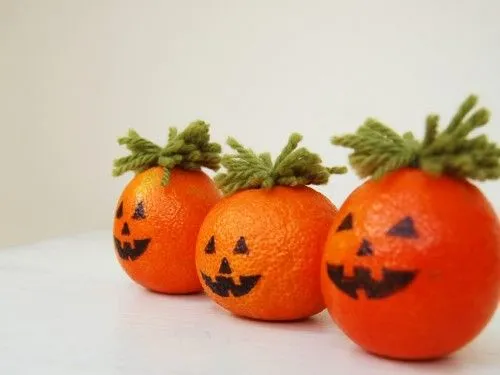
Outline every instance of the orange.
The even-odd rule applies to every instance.
[[[345,174],[346,167],[324,167],[319,156],[302,147],[297,149],[302,136],[294,132],[274,162],[269,153],[257,154],[241,145],[233,138],[228,139],[229,146],[235,150],[236,154],[223,156],[220,164],[228,170],[215,176],[216,183],[225,195],[206,217],[199,231],[196,247],[196,266],[205,292],[212,300],[235,315],[255,319],[273,321],[298,320],[317,314],[325,308],[321,293],[319,269],[324,241],[337,210],[329,199],[306,185],[326,184],[331,174]]]
[[[493,210],[479,190],[468,182],[445,177],[436,178],[418,170],[404,169],[388,175],[380,181],[369,181],[353,192],[341,208],[326,242],[322,271],[322,288],[330,314],[347,335],[368,351],[385,356],[412,359],[439,357],[455,351],[474,338],[486,325],[495,311],[500,295],[500,228]]]
[[[260,189],[243,190],[221,200],[210,212],[204,221],[199,233],[196,248],[196,263],[205,292],[219,305],[237,315],[262,320],[292,320],[305,318],[318,313],[324,309],[324,304],[321,296],[319,270],[323,245],[337,209],[328,199],[318,192],[308,187],[291,187],[277,186],[268,190]]]
[[[138,174],[126,187],[121,195],[116,209],[113,233],[117,258],[128,275],[140,285],[157,292],[177,294],[202,291],[195,268],[194,251],[197,231],[210,208],[219,200],[220,194],[212,180],[202,171],[187,171],[177,168],[173,169],[169,182],[165,187],[160,184],[164,172],[162,167],[155,167]]]
[[[161,147],[142,137],[135,130],[129,130],[128,135],[118,139],[119,144],[126,145],[131,154],[114,160],[113,176],[118,176],[130,171],[134,173],[134,178],[127,184],[120,197],[116,206],[113,233],[114,244],[116,257],[123,269],[132,280],[146,288],[156,292],[172,294],[182,294],[198,292],[202,290],[195,267],[195,246],[198,230],[207,212],[219,201],[221,194],[213,181],[201,170],[202,166],[216,171],[220,166],[220,144],[210,143],[209,125],[202,121],[195,121],[190,124],[179,134],[175,128],[170,128],[168,141],[165,147]]]
[[[351,162],[361,176],[373,174],[379,177],[369,179],[353,192],[341,207],[327,238],[321,268],[321,283],[326,305],[332,318],[347,336],[367,351],[384,357],[414,360],[439,358],[453,353],[473,340],[487,325],[496,310],[500,296],[500,226],[492,206],[478,188],[465,178],[494,179],[498,177],[500,151],[484,137],[467,140],[467,133],[487,122],[487,112],[480,110],[468,120],[463,119],[476,102],[473,96],[465,102],[444,133],[437,132],[437,116],[429,117],[425,140],[421,145],[409,134],[400,138],[382,124],[370,120],[353,135],[334,139],[335,144],[352,147],[355,151],[350,157]]]

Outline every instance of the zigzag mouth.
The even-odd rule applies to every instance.
[[[331,282],[341,291],[353,299],[359,299],[357,290],[363,290],[368,299],[380,299],[389,297],[409,286],[414,280],[418,271],[408,271],[396,270],[385,268],[382,269],[382,280],[377,280],[372,278],[370,269],[362,266],[357,266],[353,268],[354,273],[353,276],[344,276],[344,266],[340,265],[326,264],[326,271]]]
[[[121,259],[128,260],[132,261],[138,259],[146,251],[151,240],[151,238],[142,239],[138,240],[133,240],[133,247],[130,242],[126,241],[122,244],[120,240],[114,236],[114,242],[115,248],[117,252]]]
[[[212,292],[222,297],[229,297],[231,293],[231,295],[235,297],[239,297],[243,296],[247,294],[253,289],[260,279],[262,275],[242,276],[239,277],[239,283],[235,283],[234,279],[232,277],[224,276],[216,276],[215,281],[209,276],[201,272],[201,275],[206,285],[210,288]]]

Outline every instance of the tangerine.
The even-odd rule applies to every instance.
[[[208,125],[203,122],[193,122],[179,135],[175,129],[171,129],[169,141],[165,148],[161,148],[139,136],[135,131],[130,131],[128,137],[120,139],[120,143],[125,144],[132,151],[132,155],[119,159],[115,163],[114,175],[119,175],[127,171],[135,171],[137,175],[127,184],[120,197],[116,206],[113,234],[116,257],[123,269],[132,280],[146,288],[156,292],[172,294],[182,294],[198,292],[202,290],[195,267],[195,246],[197,233],[206,214],[219,201],[221,194],[213,180],[199,169],[205,167],[216,170],[220,161],[220,145],[209,142]]]
[[[228,174],[216,175],[216,181],[226,194],[207,215],[199,231],[196,249],[196,264],[202,285],[207,295],[215,302],[235,315],[261,320],[278,321],[303,319],[318,313],[325,308],[321,293],[319,269],[323,245],[336,212],[336,207],[322,194],[306,185],[310,183],[327,183],[330,173],[344,171],[339,169],[328,170],[320,165],[321,161],[318,156],[303,149],[295,150],[301,138],[295,133],[273,166],[267,154],[258,156],[231,139],[228,143],[240,154],[223,157],[222,163],[228,170]]]
[[[464,103],[443,133],[437,131],[438,116],[428,116],[424,142],[417,142],[410,133],[401,137],[381,123],[370,118],[354,135],[335,138],[332,143],[355,149],[350,156],[351,163],[361,177],[373,176],[353,192],[341,207],[326,241],[321,270],[322,289],[328,311],[332,318],[348,337],[367,351],[384,357],[415,360],[439,358],[453,353],[473,340],[487,325],[497,308],[500,295],[500,226],[492,206],[478,188],[466,179],[496,179],[500,174],[499,149],[484,137],[466,138],[471,131],[487,122],[489,114],[484,108],[466,118],[478,99],[472,95]]]
[[[165,170],[160,167],[153,167],[137,175],[126,187],[120,197],[115,214],[113,233],[117,258],[121,266],[134,281],[146,288],[160,293],[179,294],[199,292],[201,288],[195,266],[195,246],[197,232],[205,216],[220,198],[220,193],[211,179],[202,171],[186,171],[179,168],[173,168],[169,182],[165,187],[160,184]]]

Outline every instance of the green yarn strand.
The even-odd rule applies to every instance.
[[[335,166],[333,167],[328,167],[327,170],[330,175],[333,174],[346,174],[348,171],[347,167],[343,166]]]
[[[406,167],[415,167],[437,176],[444,174],[465,179],[485,180],[498,179],[500,175],[500,148],[494,143],[490,142],[485,135],[468,138],[473,131],[487,124],[490,117],[489,111],[483,107],[473,112],[478,101],[476,96],[470,95],[462,103],[444,131],[439,132],[439,115],[433,114],[426,117],[426,129],[423,141],[417,141],[411,132],[400,136],[388,127],[370,118],[358,129],[356,133],[332,138],[332,144],[352,149],[353,151],[349,156],[350,163],[360,178],[371,177],[377,179],[392,171]]]
[[[415,147],[415,142],[412,134],[408,134],[402,137],[388,127],[373,119],[368,119],[358,130],[356,134],[334,137],[331,139],[333,144],[353,149],[354,151],[349,157],[349,161],[358,175],[362,178],[370,176],[377,178],[398,167],[398,165],[411,161],[414,156],[412,151]]]
[[[429,115],[426,120],[426,130],[424,139],[422,145],[425,147],[431,144],[435,141],[438,132],[439,122],[439,116],[435,115]]]
[[[113,165],[113,176],[119,176],[129,171],[138,173],[153,167],[158,166],[163,167],[164,171],[161,182],[163,186],[169,183],[172,168],[178,167],[187,170],[199,170],[203,167],[216,171],[220,168],[221,156],[221,147],[219,144],[210,142],[209,125],[202,121],[195,121],[187,126],[180,134],[177,129],[173,127],[169,129],[168,140],[167,144],[163,148],[142,137],[133,129],[129,130],[127,136],[118,138],[118,143],[125,146],[131,153],[130,155],[114,160]]]
[[[289,138],[288,142],[287,143],[278,156],[275,163],[277,166],[281,165],[282,161],[287,157],[297,148],[299,143],[302,141],[302,137],[300,134],[296,133],[292,133]]]
[[[444,132],[449,133],[453,132],[457,127],[459,127],[463,120],[467,115],[475,106],[478,100],[477,96],[471,94],[460,106],[458,110],[450,122],[447,128]]]
[[[289,138],[287,143],[273,163],[270,153],[263,153],[258,155],[252,150],[243,146],[233,138],[228,138],[227,143],[236,153],[232,155],[227,155],[222,158],[221,164],[228,171],[215,175],[215,182],[225,195],[229,195],[244,189],[257,189],[262,188],[266,189],[276,186],[301,186],[313,184],[319,185],[327,183],[331,174],[342,174],[348,172],[346,167],[334,167],[328,168],[322,165],[322,159],[316,154],[312,153],[305,148],[297,148],[302,139],[301,134],[293,133]]]

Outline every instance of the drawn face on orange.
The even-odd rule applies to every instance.
[[[201,271],[202,278],[205,284],[212,292],[221,297],[229,297],[231,296],[236,298],[241,297],[251,292],[262,276],[258,274],[247,275],[245,274],[239,274],[237,269],[234,275],[230,262],[233,257],[249,256],[249,249],[243,236],[239,237],[235,244],[231,255],[218,255],[216,249],[216,241],[213,235],[208,242],[204,251],[207,256],[216,257],[220,257],[220,265],[217,274],[212,277]],[[245,270],[241,270],[243,273]]]
[[[181,169],[172,170],[169,183],[165,186],[160,185],[164,174],[164,168],[154,167],[138,174],[127,184],[116,204],[113,221],[114,252],[120,265],[132,280],[146,288],[157,292],[171,294],[183,294],[201,291],[202,287],[195,266],[195,253],[196,235],[203,220],[209,210],[220,198],[220,193],[211,179],[201,171],[185,171]]]
[[[401,358],[429,358],[442,356],[456,350],[480,332],[498,306],[500,267],[500,230],[495,212],[478,189],[468,182],[444,177],[436,177],[415,169],[404,169],[390,174],[379,180],[368,180],[351,193],[342,206],[331,227],[325,243],[320,269],[322,294],[330,315],[337,325],[349,338],[368,351],[385,356]],[[482,308],[470,309],[471,303]]]
[[[349,264],[352,268],[352,275],[345,275],[345,263],[332,261],[326,263],[326,270],[328,277],[334,286],[343,293],[355,300],[359,298],[359,291],[363,291],[367,299],[379,299],[388,298],[410,286],[419,271],[394,268],[385,264],[383,260],[377,259],[381,264],[379,276],[374,278],[370,266],[372,257],[384,257],[383,253],[379,254],[368,236],[361,234],[342,239],[348,248],[352,248],[351,254],[346,255]],[[404,247],[412,247],[412,241],[418,240],[418,235],[412,216],[406,216],[396,221],[392,227],[386,229],[386,237],[398,238],[405,242]],[[350,211],[344,218],[336,230],[337,233],[353,231],[354,222],[354,214]]]
[[[324,309],[319,272],[324,243],[336,212],[335,206],[321,194],[310,188],[277,186],[270,189],[247,189],[224,198],[207,214],[198,233],[196,247],[196,267],[201,285],[209,298],[225,309],[236,315],[260,320],[281,321],[301,319],[316,314]]]
[[[147,219],[143,201],[137,202],[136,206],[124,206],[124,202],[122,200],[117,209],[115,215],[115,220],[119,223],[115,223],[114,243],[116,251],[119,257],[124,260],[135,261],[146,252],[151,241],[151,238],[146,238],[142,237],[138,238],[134,238],[134,230],[137,223]],[[120,233],[117,233],[116,229],[117,227]]]

